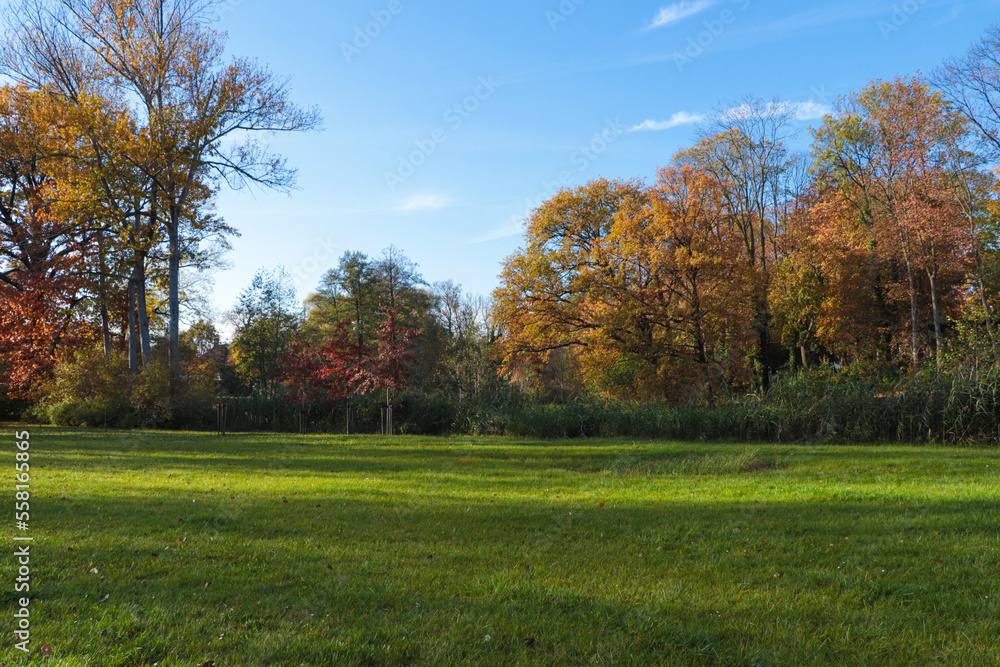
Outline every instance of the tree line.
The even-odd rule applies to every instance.
[[[713,400],[722,395],[768,389],[775,372],[827,363],[869,371],[938,369],[982,361],[995,364],[1000,286],[1000,236],[996,164],[1000,153],[1000,30],[994,28],[964,57],[947,63],[929,79],[917,76],[875,82],[842,99],[812,134],[812,150],[798,154],[788,147],[795,107],[782,102],[753,99],[720,111],[700,130],[695,145],[676,154],[654,182],[599,180],[560,193],[537,209],[527,221],[526,246],[506,261],[497,293],[495,316],[504,333],[499,346],[503,369],[526,387],[552,381],[570,393],[594,392],[610,397],[681,401]]]
[[[287,274],[282,271],[259,271],[228,316],[236,331],[230,350],[236,382],[232,394],[255,394],[269,398],[282,397],[301,406],[379,393],[384,404],[391,404],[404,391],[411,388],[424,392],[442,392],[460,399],[494,389],[501,383],[492,351],[499,335],[492,324],[487,299],[466,295],[460,286],[449,280],[428,285],[415,264],[393,245],[374,258],[357,251],[346,251],[336,266],[326,273],[299,313]]]
[[[253,133],[315,129],[319,117],[290,103],[286,83],[250,60],[221,61],[222,38],[201,17],[210,4],[189,0],[120,0],[87,7],[75,0],[24,2],[2,53],[4,70],[16,82],[0,89],[0,299],[0,365],[6,394],[36,403],[64,422],[93,423],[119,412],[150,423],[203,424],[218,396],[245,396],[306,411],[406,403],[409,415],[437,413],[434,428],[503,433],[510,414],[525,416],[521,425],[550,420],[534,406],[592,398],[674,405],[711,405],[770,394],[792,406],[785,388],[772,388],[801,369],[864,378],[864,396],[906,396],[892,412],[903,416],[916,399],[891,384],[901,378],[997,367],[1000,290],[1000,113],[1000,29],[993,28],[963,56],[944,64],[932,75],[877,81],[842,99],[812,132],[809,151],[793,151],[794,105],[751,98],[719,110],[699,129],[695,143],[670,159],[653,181],[600,179],[560,192],[533,211],[525,223],[525,246],[506,260],[492,298],[470,297],[451,281],[427,284],[416,265],[393,245],[374,257],[350,250],[324,275],[302,309],[283,270],[260,271],[227,314],[234,340],[224,344],[213,322],[198,312],[199,288],[190,277],[218,263],[235,231],[213,212],[214,195],[222,185],[290,188],[295,172],[253,140]],[[179,328],[184,308],[191,326]]]

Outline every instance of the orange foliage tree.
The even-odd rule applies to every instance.
[[[886,283],[886,297],[890,300],[905,298],[909,307],[909,353],[911,367],[916,371],[921,357],[924,321],[920,314],[922,302],[929,300],[932,312],[931,328],[936,356],[941,352],[944,320],[959,298],[970,268],[966,264],[970,256],[969,228],[947,176],[954,170],[954,157],[966,134],[965,122],[922,79],[897,79],[889,83],[879,81],[841,102],[837,115],[828,118],[816,135],[815,149],[822,186],[851,202],[857,223],[864,226],[871,252],[899,277]]]
[[[716,379],[748,381],[745,359],[754,334],[747,305],[745,272],[739,240],[723,222],[721,200],[716,180],[692,166],[663,169],[656,187],[648,188],[634,182],[595,181],[574,191],[563,191],[535,211],[528,223],[528,247],[508,259],[495,298],[495,318],[505,333],[499,347],[506,371],[519,378],[551,359],[554,353],[571,350],[584,383],[605,395],[677,400],[694,398]]]
[[[72,135],[72,115],[56,100],[44,93],[32,93],[20,88],[5,86],[0,92],[0,246],[0,364],[6,391],[13,396],[32,396],[47,377],[63,351],[74,347],[87,337],[88,330],[83,317],[92,282],[86,263],[96,240],[79,200],[79,192],[74,189],[74,174],[67,156],[74,148],[68,140]]]

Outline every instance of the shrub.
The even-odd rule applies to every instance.
[[[169,368],[166,360],[155,354],[152,361],[135,376],[130,374],[127,357],[117,350],[106,357],[101,347],[79,350],[72,359],[57,365],[53,383],[46,402],[30,411],[40,420],[63,426],[101,426],[117,428],[153,428],[164,425],[179,428],[210,428],[215,422],[215,379],[210,369],[189,365],[184,367],[181,386],[172,398],[169,391]]]

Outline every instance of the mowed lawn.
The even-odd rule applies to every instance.
[[[2,664],[198,666],[448,665],[1000,665],[1000,450],[985,448],[808,445],[790,446],[592,440],[541,442],[510,439],[186,434],[181,433],[76,431],[30,428],[33,478],[31,656],[13,650],[13,517],[4,524]],[[7,427],[6,461],[13,478],[14,428]],[[40,657],[42,643],[53,647],[50,658]]]

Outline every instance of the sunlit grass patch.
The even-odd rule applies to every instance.
[[[777,462],[762,457],[758,449],[743,449],[738,451],[710,454],[687,453],[664,457],[645,457],[624,455],[616,458],[604,471],[608,473],[618,475],[726,475],[746,473],[760,473],[778,468]]]

